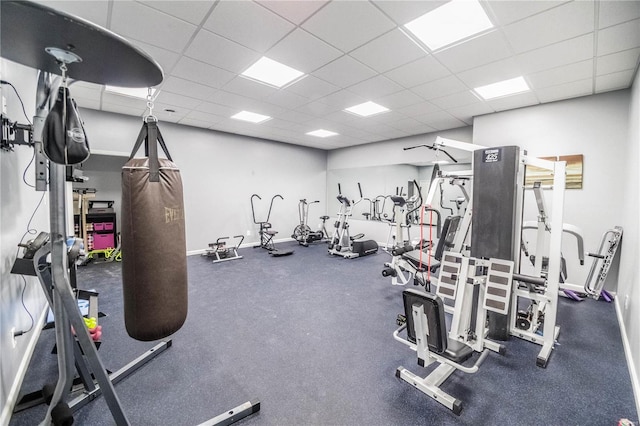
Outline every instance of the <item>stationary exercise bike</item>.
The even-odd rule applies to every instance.
[[[298,211],[300,220],[300,224],[295,227],[292,236],[300,245],[307,247],[311,243],[317,241],[328,240],[328,234],[326,230],[325,223],[329,216],[321,216],[322,222],[322,229],[317,231],[312,231],[308,224],[308,217],[310,204],[319,203],[319,201],[315,201],[308,203],[306,199],[301,199],[298,206]]]

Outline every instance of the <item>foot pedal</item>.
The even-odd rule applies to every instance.
[[[514,262],[500,259],[490,259],[489,267],[486,285],[486,291],[482,306],[489,311],[491,311],[506,315],[508,311],[510,301],[512,285],[512,281]]]

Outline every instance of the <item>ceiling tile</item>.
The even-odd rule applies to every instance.
[[[509,57],[512,53],[503,35],[500,31],[491,31],[491,32],[454,46],[440,51],[434,54],[435,58],[439,61],[451,71],[456,72],[467,70],[499,60]]]
[[[380,9],[400,26],[402,26],[409,22],[448,2],[446,1],[438,1],[434,0],[426,1],[417,1],[413,0],[409,1],[405,0],[374,0],[372,3]]]
[[[503,26],[523,19],[537,14],[544,11],[559,6],[567,1],[534,1],[510,0],[508,1],[500,1],[484,2],[485,8],[493,18],[492,21],[496,24]],[[487,8],[487,3],[489,7]]]
[[[326,104],[318,101],[313,101],[299,107],[297,111],[303,114],[311,116],[313,118],[322,117],[328,114],[335,112],[335,107]]]
[[[269,9],[288,20],[296,24],[300,24],[328,2],[319,0],[310,1],[288,0],[267,0],[265,1],[257,1],[257,3]]]
[[[178,94],[167,92],[161,89],[154,102],[157,104],[163,104],[175,106],[189,110],[193,109],[199,106],[203,101],[196,99]]]
[[[359,62],[347,55],[341,57],[313,72],[313,75],[340,87],[347,87],[377,75],[375,71]]]
[[[198,110],[207,113],[228,118],[238,112],[237,108],[232,108],[228,106],[218,104],[211,102],[203,102],[198,106]],[[222,99],[217,98],[212,99],[213,101]]]
[[[541,102],[550,102],[582,96],[591,95],[593,90],[593,78],[583,80],[573,81],[558,85],[539,89],[535,91]]]
[[[399,84],[407,88],[410,88],[450,75],[450,72],[432,56],[428,56],[395,69],[387,72],[384,75]]]
[[[438,98],[451,94],[458,93],[468,89],[456,76],[450,76],[427,83],[413,88],[412,91],[427,100]]]
[[[312,115],[306,114],[297,110],[284,110],[274,115],[274,116],[282,119],[288,121],[300,124],[300,123],[304,123],[314,118]]]
[[[179,78],[170,76],[162,83],[161,90],[182,95],[191,97],[196,99],[207,100],[216,93],[216,89]]]
[[[472,124],[472,118],[478,116],[491,113],[495,111],[487,103],[483,102],[476,103],[449,109],[446,111],[453,116],[468,124]]]
[[[600,57],[597,58],[597,75],[602,75],[625,70],[636,68],[640,55],[640,48],[636,48]]]
[[[597,55],[600,56],[637,47],[640,47],[640,19],[636,19],[628,22],[603,29],[598,32],[597,45]]]
[[[431,113],[425,114],[421,116],[416,117],[417,120],[421,121],[430,126],[438,130],[443,130],[462,127],[466,126],[466,123],[454,117],[450,114],[444,111],[438,111]]]
[[[324,81],[313,76],[309,75],[286,88],[292,92],[305,97],[311,100],[314,100],[328,95],[339,90],[340,88],[330,83]]]
[[[185,53],[185,55],[218,67],[234,73],[240,73],[244,71],[253,63],[261,57],[259,53],[205,30],[200,30]]]
[[[213,114],[211,114],[200,111],[192,111],[185,115],[185,119],[197,120],[201,121],[208,122],[210,126],[221,121],[226,118]]]
[[[137,40],[129,39],[130,42],[136,46],[141,49],[155,60],[162,68],[166,78],[168,73],[170,72],[180,57],[180,55],[174,52],[154,46],[148,44]]]
[[[138,117],[142,117],[145,112],[146,108],[139,108],[106,102],[102,102],[101,110],[109,112],[117,113],[127,115]]]
[[[636,0],[634,1],[599,1],[599,13],[598,28],[602,29],[607,27],[634,19],[640,18],[640,2]]]
[[[527,80],[531,85],[534,90],[566,83],[573,81],[587,79],[593,77],[593,59],[579,62],[532,74],[527,76]]]
[[[341,90],[319,99],[318,101],[326,104],[333,107],[337,110],[342,110],[349,107],[371,100],[366,98],[347,90]]]
[[[224,91],[229,92],[256,99],[262,99],[268,96],[276,93],[279,89],[239,76],[238,76],[222,87]]]
[[[35,2],[54,9],[62,11],[71,15],[79,17],[94,23],[102,27],[107,28],[107,22],[109,5],[108,1],[97,0],[89,2],[77,1],[62,1],[36,0]]]
[[[502,28],[516,54],[539,48],[543,46],[585,34],[593,31],[594,23],[594,1],[577,1],[560,6]]]
[[[448,109],[482,102],[469,90],[465,90],[465,91],[445,96],[430,100],[431,103],[444,110],[448,110]]]
[[[593,34],[588,34],[583,36],[568,40],[522,54],[516,57],[518,62],[522,67],[524,72],[528,74],[564,65],[589,59],[593,57]]]
[[[179,108],[174,105],[176,104],[167,104],[159,102],[154,102],[154,106],[153,115],[157,117],[160,120],[169,120],[175,122],[182,118],[192,110],[188,108]],[[174,111],[166,111],[166,109],[172,110]]]
[[[366,98],[372,99],[381,97],[403,90],[403,87],[381,75],[379,75],[370,79],[349,87],[349,90]]]
[[[281,89],[263,99],[264,101],[287,109],[294,109],[309,102],[309,99],[305,97],[286,90]]]
[[[421,97],[415,94],[409,90],[403,90],[398,92],[378,98],[372,99],[377,103],[384,105],[393,110],[411,105],[414,105],[425,101]]]
[[[486,102],[497,111],[501,111],[511,109],[519,108],[538,104],[539,102],[537,98],[533,92],[528,92],[524,93],[495,99]]]
[[[171,72],[171,75],[198,83],[217,88],[220,88],[230,81],[235,77],[235,74],[214,66],[183,56],[175,66]]]
[[[182,52],[196,30],[196,26],[139,3],[118,1],[113,3],[111,29],[115,32],[126,37],[131,37],[149,44],[167,49],[176,52]]]
[[[350,56],[354,57],[366,65],[381,73],[401,66],[425,56],[427,54],[405,35],[401,31],[396,29],[383,35],[351,52]]]
[[[522,67],[512,58],[501,60],[457,74],[458,78],[466,84],[469,88],[473,88],[489,84],[523,75]]]
[[[247,1],[220,1],[205,23],[204,28],[247,47],[260,52],[265,52],[288,33],[296,27],[294,25],[267,9],[255,3]]]
[[[625,71],[609,74],[596,77],[596,93],[599,93],[607,91],[622,89],[626,89],[630,87],[633,80],[635,70],[628,70]]]
[[[360,119],[361,118],[353,114],[347,113],[342,110],[324,115],[324,119],[329,120],[336,123],[343,124],[350,124]]]
[[[436,130],[436,129],[420,121],[416,120],[412,118],[404,118],[393,123],[393,127],[400,129],[410,134],[428,133]]]
[[[342,55],[340,51],[329,45],[316,37],[301,29],[296,29],[281,41],[268,51],[266,55],[271,59],[275,60],[306,73],[312,72]]]
[[[146,99],[135,98],[133,97],[116,94],[109,92],[105,91],[102,96],[103,103],[107,103],[115,105],[121,105],[131,107],[138,109],[146,109],[147,101]]]
[[[423,101],[423,102],[415,104],[405,107],[399,108],[397,111],[409,117],[415,117],[434,112],[439,111],[439,108],[427,101]]]
[[[343,51],[348,52],[370,40],[394,28],[395,24],[370,3],[362,1],[334,1],[325,6],[305,22],[302,27],[318,37]],[[353,21],[356,16],[357,21]]]
[[[203,121],[186,117],[179,120],[178,123],[179,124],[187,126],[202,128],[207,129],[211,127],[211,126],[215,124],[208,121]]]
[[[200,25],[203,19],[207,15],[214,2],[204,1],[181,0],[177,1],[164,0],[160,1],[154,0],[151,1],[139,0],[139,2],[151,7],[196,25]]]

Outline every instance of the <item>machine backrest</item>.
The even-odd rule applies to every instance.
[[[415,326],[412,313],[414,305],[422,305],[428,322],[428,335],[427,340],[429,351],[440,354],[446,351],[448,342],[444,312],[444,306],[441,298],[435,295],[430,294],[411,289],[407,289],[403,291],[403,298],[407,329],[407,340],[416,344],[416,337]]]
[[[441,236],[436,247],[434,258],[439,261],[442,259],[443,252],[449,248],[453,246],[455,236],[462,216],[450,216],[445,219],[442,230]]]

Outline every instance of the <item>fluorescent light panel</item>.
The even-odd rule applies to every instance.
[[[323,138],[338,135],[338,133],[330,131],[323,129],[319,129],[307,133],[305,134],[309,135]]]
[[[365,117],[380,113],[389,111],[389,109],[381,105],[375,103],[370,101],[364,103],[353,106],[349,108],[345,109],[345,111],[349,112]]]
[[[264,115],[247,111],[242,111],[230,117],[239,120],[246,121],[258,124],[271,119],[271,117]]]
[[[506,96],[529,91],[530,89],[523,77],[522,76],[491,84],[479,87],[473,89],[477,94],[485,100]]]
[[[453,0],[404,25],[413,34],[430,49],[433,51],[494,27],[478,0]]]
[[[304,73],[295,69],[263,56],[240,75],[275,87],[280,88],[299,78],[304,75]]]
[[[105,85],[105,91],[116,93],[122,95],[144,99],[146,99],[149,93],[149,88],[129,88],[113,86]],[[156,90],[155,88],[151,88],[151,96],[153,100]]]

